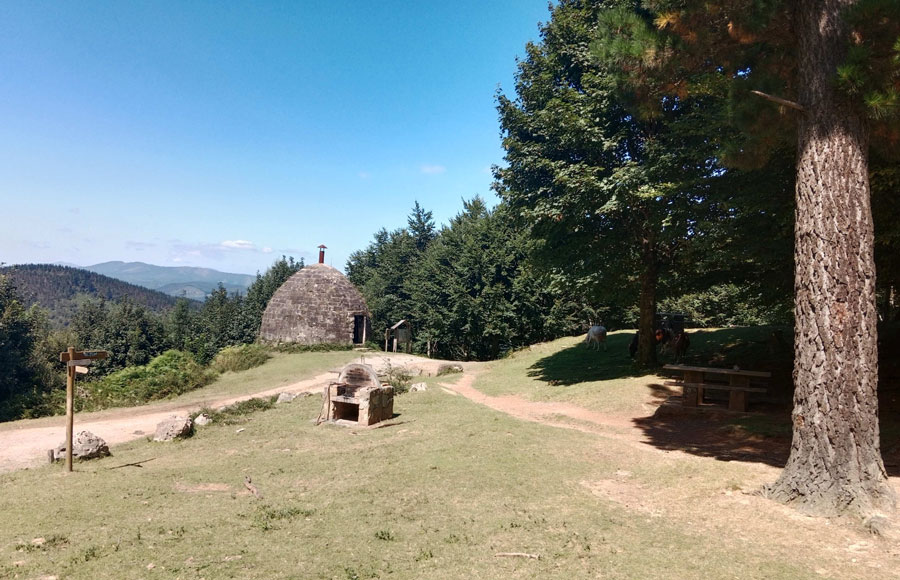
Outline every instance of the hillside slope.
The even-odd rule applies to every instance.
[[[230,292],[243,292],[255,280],[255,276],[223,272],[214,269],[193,267],[167,267],[138,262],[112,261],[85,267],[85,269],[133,284],[160,291],[177,297],[187,290],[188,297],[202,300],[205,295],[213,291],[220,283]],[[196,288],[203,292],[204,296],[191,295],[190,287]]]
[[[7,275],[15,284],[26,305],[38,304],[49,311],[51,320],[55,326],[65,326],[71,319],[77,309],[78,302],[87,298],[101,298],[115,302],[126,296],[136,303],[156,312],[163,312],[175,306],[176,298],[162,293],[96,273],[71,267],[45,264],[27,264],[0,268],[0,275]]]

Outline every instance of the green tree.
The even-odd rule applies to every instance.
[[[542,27],[540,44],[528,44],[526,58],[519,63],[515,100],[497,95],[507,166],[495,169],[496,190],[537,241],[532,250],[537,265],[555,277],[566,277],[595,311],[612,305],[620,309],[639,303],[640,364],[655,364],[654,318],[662,280],[671,279],[692,243],[716,230],[703,228],[735,219],[734,211],[712,195],[727,188],[715,185],[725,175],[718,161],[718,142],[708,137],[710,128],[724,131],[722,103],[713,96],[722,86],[710,85],[711,95],[675,95],[659,100],[649,116],[642,95],[627,83],[627,61],[650,31],[632,37],[618,33],[627,26],[636,27],[635,1],[591,2],[565,0],[553,8],[550,21]]]
[[[0,367],[3,373],[3,378],[0,382],[0,419],[10,419],[16,412],[15,405],[9,405],[17,397],[23,397],[35,386],[36,372],[32,357],[35,342],[34,329],[15,287],[7,276],[0,276]]]
[[[401,320],[413,318],[411,297],[409,291],[409,280],[418,267],[424,252],[435,238],[435,226],[430,212],[424,211],[417,201],[408,219],[409,228],[400,228],[390,232],[383,228],[376,233],[373,240],[366,249],[353,252],[346,263],[347,278],[360,289],[371,312],[372,331],[375,337],[383,336],[386,329]]]
[[[566,323],[564,310],[540,281],[529,271],[526,261],[527,235],[515,228],[504,205],[490,211],[480,197],[464,202],[463,211],[451,220],[430,245],[409,283],[414,320],[418,329],[417,338],[419,349],[442,357],[466,360],[492,360],[507,351],[554,337],[572,330]]]
[[[72,328],[76,341],[75,347],[81,349],[100,349],[109,351],[109,358],[94,363],[92,367],[94,374],[105,374],[131,366],[147,364],[154,357],[167,349],[167,337],[163,323],[160,318],[125,296],[118,303],[111,306],[103,300],[87,300],[81,304],[73,319]]]
[[[247,290],[242,306],[239,334],[239,342],[249,344],[255,342],[258,336],[263,314],[272,296],[290,277],[304,267],[304,260],[295,261],[293,257],[288,258],[284,256],[272,264],[263,275],[258,274],[256,279]]]
[[[661,65],[646,76],[682,81],[693,91],[696,80],[720,75],[732,82],[735,110],[754,111],[772,123],[749,122],[740,148],[751,157],[766,158],[766,146],[792,134],[796,136],[795,308],[794,433],[790,458],[778,481],[770,488],[770,496],[820,514],[857,513],[863,515],[893,508],[896,502],[881,459],[877,415],[877,347],[874,238],[869,179],[869,145],[897,132],[889,117],[896,111],[898,38],[900,34],[900,4],[880,0],[716,1],[692,4],[673,0],[647,1],[648,15],[663,32],[657,45],[665,54]],[[634,76],[635,85],[648,86],[648,82]],[[775,103],[766,106],[755,94]]]

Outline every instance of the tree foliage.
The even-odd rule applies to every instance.
[[[771,248],[749,232],[762,222],[773,235],[768,242],[787,239],[790,210],[789,181],[783,173],[769,172],[768,191],[722,166],[723,144],[736,135],[728,123],[725,80],[712,74],[705,79],[705,92],[687,93],[665,78],[632,83],[633,75],[641,75],[645,60],[667,48],[656,44],[657,36],[647,13],[632,1],[588,2],[569,0],[554,6],[551,19],[541,29],[541,43],[528,45],[526,58],[519,63],[515,99],[497,95],[507,166],[495,169],[497,191],[535,239],[533,257],[545,271],[566,277],[595,308],[611,305],[620,309],[639,303],[640,361],[649,365],[656,359],[652,333],[657,301],[718,283],[750,282],[760,284],[762,270],[776,270],[765,257]],[[788,285],[789,269],[779,268],[778,286]],[[735,239],[756,242],[737,246]],[[734,267],[736,261],[752,267]],[[660,96],[660,88],[673,90]]]
[[[34,388],[37,372],[31,355],[36,341],[33,325],[23,305],[22,300],[11,280],[7,277],[0,275],[0,369],[2,369],[2,380],[0,380],[0,419],[17,398],[23,397]]]
[[[492,359],[516,348],[569,333],[584,324],[572,311],[577,308],[570,302],[556,298],[545,283],[534,276],[527,263],[527,234],[515,225],[504,205],[491,211],[480,197],[463,203],[463,210],[438,232],[429,213],[416,204],[408,220],[408,227],[391,232],[380,230],[366,249],[353,254],[347,264],[348,277],[361,289],[372,313],[376,337],[390,324],[406,318],[413,325],[415,351],[439,357],[468,360]]]

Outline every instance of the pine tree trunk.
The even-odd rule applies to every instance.
[[[642,265],[643,269],[640,275],[638,364],[645,367],[655,366],[657,361],[656,352],[656,342],[654,330],[654,322],[656,311],[656,290],[658,275],[658,264],[655,243],[655,237],[652,232],[641,239]]]
[[[835,89],[836,68],[849,42],[848,31],[839,14],[854,0],[799,0],[797,10],[799,49],[799,97],[805,109],[799,124],[799,156],[797,164],[795,254],[795,340],[793,434],[791,453],[785,469],[770,490],[771,496],[817,515],[854,514],[864,516],[893,509],[894,499],[880,453],[877,402],[877,315],[875,297],[874,237],[868,178],[868,133],[864,119]]]

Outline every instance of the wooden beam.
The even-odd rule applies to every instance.
[[[771,95],[762,92],[757,90],[751,90],[750,92],[765,99],[787,107],[792,108],[799,111],[805,111],[805,108],[801,105],[795,102]]]

